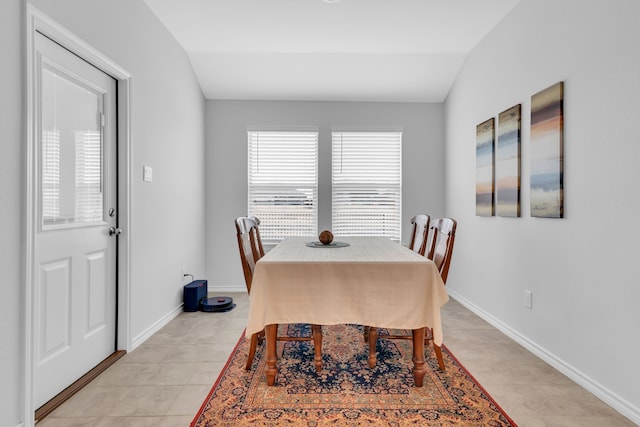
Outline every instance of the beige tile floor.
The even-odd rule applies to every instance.
[[[189,425],[223,367],[245,326],[248,309],[248,298],[246,294],[230,294],[238,307],[227,313],[183,313],[132,352],[126,355],[80,392],[38,424],[38,427],[152,427],[180,427]],[[452,299],[443,309],[443,324],[445,332],[445,344],[514,420],[522,427],[555,426],[606,427],[635,426],[630,421],[539,359]]]

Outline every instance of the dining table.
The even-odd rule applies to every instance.
[[[264,330],[266,343],[265,372],[268,386],[274,385],[277,372],[277,325],[301,323],[323,325],[352,324],[381,328],[411,330],[413,337],[413,374],[416,387],[421,387],[427,370],[424,355],[425,328],[431,328],[434,346],[441,346],[443,338],[440,309],[449,298],[437,267],[431,260],[386,237],[337,237],[330,245],[322,245],[313,237],[286,237],[256,263],[251,287],[249,312],[246,331],[247,338]]]

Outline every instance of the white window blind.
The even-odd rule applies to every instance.
[[[318,196],[318,131],[248,131],[249,150],[248,203],[248,214],[259,218],[261,222],[260,227],[261,238],[265,244],[276,243],[285,237],[296,236],[317,236]]]
[[[337,236],[356,236],[363,235],[387,237],[400,242],[401,232],[401,150],[402,132],[332,132],[332,231]]]
[[[75,156],[75,191],[76,195],[75,200],[75,221],[84,223],[93,222],[103,221],[102,161],[102,136],[100,131],[75,131],[75,143],[76,147]]]
[[[41,155],[42,169],[41,173],[42,185],[42,220],[44,225],[48,225],[54,222],[60,217],[60,130],[43,130],[42,141],[42,151]]]

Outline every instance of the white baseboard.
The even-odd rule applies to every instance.
[[[178,306],[157,321],[140,334],[133,338],[131,345],[131,352],[149,338],[181,313],[183,309],[183,303]]]
[[[510,327],[459,294],[453,290],[448,289],[448,294],[465,307],[486,321],[522,346],[559,371],[629,419],[640,426],[640,409],[572,366]]]
[[[208,288],[208,294],[218,294],[227,292],[230,293],[247,292],[247,289],[245,285],[233,285],[213,284],[209,283]]]

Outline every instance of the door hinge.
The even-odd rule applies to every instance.
[[[100,112],[100,124],[103,129],[105,126],[105,117],[104,113]]]

